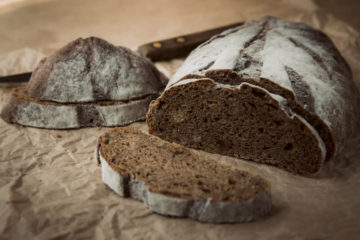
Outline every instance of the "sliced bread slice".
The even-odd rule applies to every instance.
[[[201,221],[217,223],[243,222],[255,220],[270,212],[272,204],[270,190],[270,184],[263,178],[222,163],[204,158],[200,153],[177,144],[167,142],[157,137],[146,134],[130,127],[111,129],[99,138],[98,146],[95,153],[95,157],[102,167],[102,179],[109,187],[122,197],[131,197],[141,201],[154,212],[164,215],[179,217],[187,217]]]
[[[30,97],[24,93],[27,90],[23,87],[13,88],[11,99],[1,112],[1,116],[5,121],[31,127],[55,129],[71,129],[85,127],[106,126],[106,127],[127,125],[136,121],[144,120],[149,105],[152,100],[159,95],[152,94],[139,98],[127,101],[103,101],[84,103],[67,103],[67,104],[48,101],[41,101]]]

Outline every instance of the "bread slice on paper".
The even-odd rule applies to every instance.
[[[130,127],[111,129],[100,137],[98,145],[94,156],[101,165],[103,182],[122,197],[131,197],[141,201],[154,212],[159,214],[177,217],[187,217],[206,222],[220,223],[243,222],[256,220],[270,212],[272,205],[270,189],[270,184],[263,178],[219,162],[210,160],[205,158],[194,151],[177,144],[167,142],[157,137],[146,134]]]
[[[96,126],[120,126],[144,119],[150,101],[157,97],[167,83],[166,77],[156,69],[154,65],[147,59],[137,55],[125,47],[117,47],[101,39],[94,37],[84,39],[80,38],[68,44],[50,56],[42,60],[34,71],[29,82],[26,86],[13,89],[12,96],[9,103],[3,109],[1,115],[5,121],[32,127],[62,129]]]
[[[310,175],[318,172],[325,163],[341,152],[350,136],[354,132],[359,122],[360,108],[359,94],[353,81],[350,68],[329,38],[323,33],[304,24],[284,20],[273,17],[266,17],[258,21],[252,21],[217,35],[201,45],[192,52],[171,79],[163,93],[150,107],[147,119],[150,133],[169,141],[173,141],[186,146],[224,155],[245,159],[276,166],[296,174]]]

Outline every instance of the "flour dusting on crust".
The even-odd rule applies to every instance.
[[[153,64],[148,60],[135,54],[130,50],[124,47],[117,47],[99,38],[91,37],[86,39],[78,39],[70,43],[52,55],[44,59],[35,70],[28,85],[28,95],[39,100],[45,100],[64,103],[87,102],[107,100],[127,100],[143,96],[149,94],[156,94],[163,88],[167,81],[165,76],[157,70]]]

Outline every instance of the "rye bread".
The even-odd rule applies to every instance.
[[[308,175],[318,172],[324,164],[342,151],[347,139],[357,129],[360,107],[359,94],[353,81],[350,68],[329,38],[323,33],[304,24],[292,22],[272,17],[266,17],[258,21],[252,21],[217,35],[201,45],[192,52],[171,79],[162,95],[151,105],[147,117],[149,132],[166,140],[176,142],[186,146],[276,166],[297,174]]]
[[[96,160],[101,164],[103,181],[114,191],[122,197],[131,197],[141,201],[154,212],[159,214],[177,217],[188,217],[200,221],[217,223],[253,221],[269,213],[271,209],[271,196],[269,183],[260,177],[219,162],[209,160],[194,150],[188,149],[180,145],[164,141],[157,137],[146,134],[130,127],[111,129],[100,137],[95,153]]]
[[[164,88],[168,79],[161,73],[156,68],[150,61],[143,57],[137,55],[125,47],[117,47],[101,39],[94,37],[84,39],[78,39],[68,44],[50,56],[42,60],[34,71],[28,84],[24,87],[14,88],[9,102],[2,111],[1,116],[5,121],[33,127],[59,129],[75,128],[97,126],[122,126],[140,120],[144,120],[150,102],[158,96]]]

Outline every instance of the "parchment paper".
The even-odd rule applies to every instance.
[[[226,157],[204,153],[204,157],[227,162],[262,175],[271,181],[274,206],[272,214],[256,222],[240,224],[207,224],[188,219],[170,218],[151,213],[142,203],[134,200],[121,198],[102,183],[100,169],[92,159],[97,137],[105,132],[106,128],[89,128],[77,130],[60,131],[29,128],[8,124],[0,119],[0,239],[212,239],[305,239],[309,240],[360,239],[360,132],[354,138],[343,155],[326,166],[319,176],[311,178],[295,176],[275,168]],[[162,1],[158,0],[146,1],[76,1],[64,0],[53,1],[20,1],[0,7],[0,75],[32,70],[40,59],[75,38],[95,35],[118,45],[124,45],[134,49],[142,43],[249,19],[258,19],[264,15],[273,15],[307,23],[326,32],[333,40],[351,66],[356,84],[360,85],[360,53],[358,32],[320,9],[311,1],[264,1],[257,0],[235,1]],[[156,65],[169,76],[181,63],[181,59]],[[11,84],[2,84],[0,88],[0,110],[10,96]],[[132,125],[146,130],[145,123],[137,123]]]

